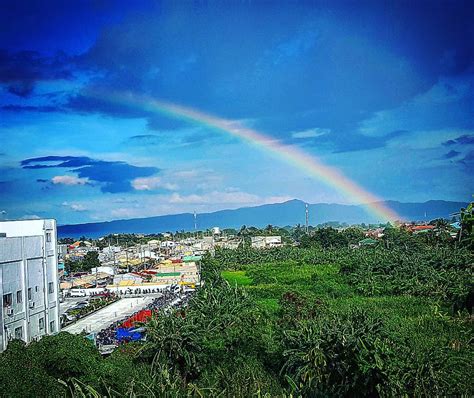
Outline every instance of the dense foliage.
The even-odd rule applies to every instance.
[[[67,259],[65,265],[66,270],[71,273],[82,271],[84,272],[88,272],[92,270],[92,268],[100,267],[101,265],[99,258],[98,252],[93,250],[87,252],[81,260],[74,261]]]

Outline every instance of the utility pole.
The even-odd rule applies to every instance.
[[[309,232],[309,211],[308,204],[305,204],[305,231],[307,235]]]
[[[127,272],[130,272],[129,264],[128,255],[128,241],[126,244],[125,254],[126,252],[126,258]]]
[[[148,250],[149,254],[149,258],[148,269],[150,268],[152,260],[151,250],[149,242],[147,242]]]

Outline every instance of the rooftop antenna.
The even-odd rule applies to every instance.
[[[308,233],[309,231],[309,210],[307,202],[305,205],[305,232]]]
[[[197,215],[195,210],[194,212],[194,230],[196,233],[197,229]]]

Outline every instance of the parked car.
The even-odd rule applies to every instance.
[[[69,309],[68,311],[74,310],[78,310],[86,307],[90,304],[87,302],[82,302],[78,303],[74,306]]]
[[[62,325],[66,324],[66,323],[74,321],[77,317],[73,315],[69,314],[66,312],[62,314],[60,318],[61,324]]]

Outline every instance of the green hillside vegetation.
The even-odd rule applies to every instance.
[[[317,258],[325,265],[309,264],[296,260],[266,262],[239,266],[239,271],[223,271],[222,276],[232,285],[239,285],[250,293],[262,310],[271,315],[276,329],[275,334],[282,337],[282,368],[287,378],[291,378],[292,392],[305,396],[312,395],[400,395],[473,394],[469,380],[473,373],[472,323],[467,316],[457,312],[472,294],[472,253],[463,250],[455,252],[448,248],[409,253],[379,249],[340,252],[336,264],[327,264],[334,257],[332,252],[303,252],[303,257],[310,260]],[[233,269],[238,265],[227,253],[222,253]],[[262,262],[262,256],[273,256],[272,251],[267,251],[256,258]],[[250,254],[234,252],[237,258]]]
[[[338,236],[331,230],[307,237],[300,247],[259,250],[244,248],[236,250],[217,250],[214,257],[206,256],[202,263],[204,285],[191,300],[187,308],[161,312],[147,324],[147,342],[124,345],[108,357],[102,358],[92,344],[82,337],[61,333],[27,345],[12,341],[0,358],[0,396],[43,397],[57,396],[92,397],[146,396],[165,397],[246,397],[461,396],[473,396],[474,356],[472,310],[474,290],[474,256],[469,247],[431,236],[412,236],[397,230],[390,231],[378,245],[349,250],[347,233],[338,244]]]

